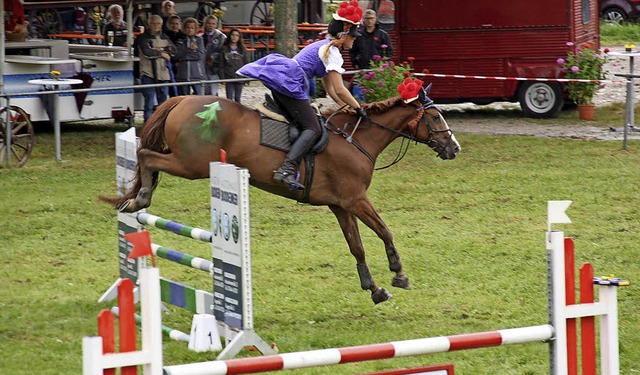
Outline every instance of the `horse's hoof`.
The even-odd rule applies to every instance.
[[[127,213],[131,213],[137,211],[135,208],[136,208],[136,204],[134,199],[129,199],[124,202],[118,206],[116,207],[119,212]]]
[[[393,295],[385,290],[385,289],[380,287],[374,292],[372,292],[372,296],[371,297],[375,305],[389,300],[393,297]]]
[[[393,278],[392,282],[392,286],[405,289],[407,290],[411,289],[411,288],[408,277],[405,275],[401,275],[403,276],[397,276]]]

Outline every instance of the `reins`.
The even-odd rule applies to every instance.
[[[432,128],[426,118],[425,113],[426,109],[434,108],[440,113],[440,109],[436,107],[432,100],[431,100],[417,107],[416,111],[419,112],[418,116],[412,121],[416,121],[415,131],[411,134],[407,134],[370,119],[368,122],[402,137],[402,141],[398,152],[393,161],[383,167],[374,168],[374,170],[380,170],[388,168],[400,162],[404,157],[408,151],[411,142],[426,144],[430,148],[437,151],[438,145],[432,136],[437,133],[452,132],[451,129],[436,130]],[[326,121],[326,126],[333,132],[342,136],[347,142],[352,144],[367,157],[375,166],[376,159],[360,145],[357,141],[353,139],[353,135],[363,120],[359,118],[352,131],[347,133],[347,128],[350,123],[346,123],[343,130],[337,127],[329,120],[347,106],[345,104],[329,116]],[[428,139],[424,140],[417,137],[420,121],[422,119],[427,129]]]

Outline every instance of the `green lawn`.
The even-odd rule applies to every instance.
[[[393,300],[374,307],[367,292],[360,290],[354,262],[334,218],[327,208],[305,206],[252,188],[251,205],[255,324],[257,333],[284,352],[310,350],[547,324],[545,237],[547,200],[569,199],[575,201],[567,212],[574,223],[555,226],[576,240],[576,263],[592,262],[597,276],[613,274],[636,282],[640,273],[638,238],[640,215],[636,196],[640,189],[640,141],[630,141],[628,151],[620,150],[622,142],[458,134],[463,151],[455,161],[441,161],[426,147],[414,145],[400,165],[375,173],[369,196],[390,228],[414,289],[392,290],[383,247],[371,230],[360,228],[374,279],[394,294]],[[53,134],[40,131],[34,153],[23,169],[0,169],[1,252],[0,277],[5,285],[0,291],[0,374],[80,374],[82,336],[96,334],[96,313],[112,305],[95,302],[118,276],[116,212],[96,200],[97,195],[115,192],[114,128],[64,126],[62,163],[53,161]],[[548,346],[543,344],[526,344],[287,372],[297,374],[348,374],[452,362],[458,374],[548,374]],[[207,179],[193,182],[164,175],[149,213],[199,227],[210,227]],[[640,372],[640,322],[637,315],[640,299],[633,286],[619,290],[621,374]],[[152,229],[153,241],[208,259],[212,253],[208,245]],[[204,289],[211,289],[210,277],[160,260],[161,275]],[[216,355],[188,352],[185,343],[164,341],[165,363],[176,364],[214,359]],[[188,332],[191,324],[189,315],[170,306],[163,323]],[[391,149],[380,164],[396,155]],[[255,356],[255,352],[243,351],[240,356]]]

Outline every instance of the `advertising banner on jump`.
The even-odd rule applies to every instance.
[[[212,244],[212,252],[214,268],[213,282],[214,286],[214,314],[217,320],[223,322],[229,326],[244,330],[252,328],[251,265],[249,224],[248,171],[229,164],[215,162],[210,165],[211,187],[211,211],[213,239]]]
[[[125,192],[132,188],[136,172],[138,140],[135,133],[135,128],[131,128],[125,132],[116,134],[116,169],[117,195],[120,196]],[[125,234],[133,233],[141,230],[141,226],[136,219],[135,215],[131,214],[118,212],[118,236],[119,264],[120,278],[130,278],[135,284],[137,280],[140,259],[128,259],[132,246],[124,237]]]

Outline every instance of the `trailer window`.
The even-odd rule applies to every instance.
[[[380,27],[384,30],[391,30],[395,29],[395,5],[393,1],[389,0],[381,0],[377,10],[378,16],[378,20]]]
[[[582,0],[582,20],[583,24],[585,24],[589,23],[590,17],[590,0]]]
[[[369,9],[373,9],[374,7],[374,1],[372,0],[359,0],[358,3],[359,3],[359,7],[364,10]]]
[[[376,10],[378,21],[380,28],[386,31],[393,30],[395,29],[395,6],[394,1],[390,0],[358,0],[359,7],[363,10],[372,9]]]

